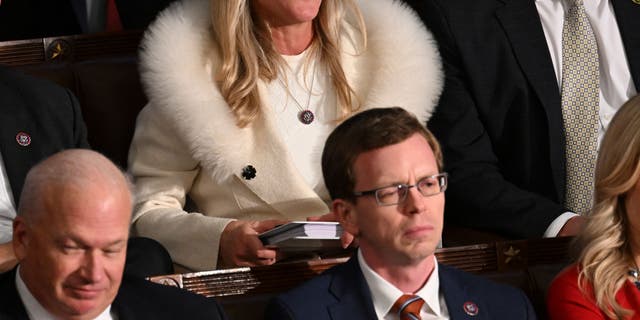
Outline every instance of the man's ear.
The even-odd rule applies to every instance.
[[[28,237],[28,227],[26,223],[22,217],[18,216],[13,220],[13,237],[12,241],[13,245],[14,253],[18,261],[23,260],[26,255],[27,248],[29,240]]]
[[[353,235],[357,237],[359,234],[359,229],[357,221],[357,213],[354,205],[352,202],[341,199],[335,199],[332,203],[332,209],[338,221],[341,225],[344,230]]]

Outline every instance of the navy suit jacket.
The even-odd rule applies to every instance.
[[[450,181],[446,194],[445,223],[483,229],[516,238],[540,237],[555,218],[567,210],[563,207],[565,188],[565,148],[560,93],[543,29],[533,0],[406,0],[415,7],[438,42],[445,70],[445,85],[438,106],[427,124],[442,144],[445,162],[445,171],[449,172]],[[629,0],[610,0],[615,13],[635,88],[640,87],[640,6]]]
[[[16,205],[18,201],[28,170],[43,159],[64,149],[75,148],[90,148],[87,139],[87,131],[81,113],[78,101],[70,91],[49,81],[32,77],[0,65],[0,150]],[[27,146],[19,145],[15,137],[21,132],[28,134],[31,138],[31,143]]]
[[[328,319],[337,320],[344,319],[355,320],[360,319],[364,320],[377,319],[369,289],[358,263],[357,257],[353,256],[347,263],[333,267],[317,277],[286,293],[279,295],[270,302],[266,310],[266,319],[296,319],[313,320]],[[480,277],[469,274],[439,263],[440,288],[444,296],[451,320],[466,319],[536,319],[535,313],[526,295],[518,289],[495,283]],[[478,315],[470,316],[464,311],[463,306],[467,302],[474,302],[478,308]]]
[[[120,320],[128,320],[151,319],[157,320],[184,319],[227,319],[218,303],[212,298],[208,298],[177,288],[156,284],[140,278],[125,276],[117,294],[111,306]],[[0,319],[7,320],[29,320],[25,307],[17,291],[15,283],[16,268],[11,271],[0,275]]]

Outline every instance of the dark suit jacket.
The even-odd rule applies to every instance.
[[[0,65],[0,154],[4,164],[17,208],[26,175],[30,168],[42,160],[64,149],[77,148],[89,148],[86,129],[78,102],[74,95],[68,90],[48,81],[29,76]],[[173,273],[173,266],[168,253],[160,244],[153,240],[135,237],[130,239],[127,257],[126,274],[147,276]],[[31,138],[31,143],[27,146],[18,145],[16,137],[19,132],[27,133]]]
[[[415,7],[438,41],[445,68],[445,87],[438,106],[428,125],[443,145],[445,170],[450,173],[450,182],[446,194],[445,223],[486,229],[512,237],[540,237],[552,221],[565,210],[563,206],[565,189],[564,140],[560,94],[544,32],[533,0],[407,0]],[[611,0],[620,30],[635,87],[640,89],[640,24],[640,6],[628,0]]]
[[[2,0],[0,7],[0,41],[24,39],[76,34],[81,33],[81,23],[75,13],[74,9],[70,0],[57,0],[53,1],[39,0]]]
[[[170,319],[227,319],[220,306],[214,299],[202,296],[180,289],[157,284],[138,278],[125,276],[114,301],[111,306],[120,320],[128,320],[151,319],[157,320]],[[7,320],[28,320],[25,307],[16,289],[15,280],[16,268],[10,272],[0,275],[0,319]]]
[[[122,24],[125,29],[146,29],[149,24],[154,20],[158,13],[167,7],[171,3],[176,0],[116,0],[117,7]]]
[[[78,102],[75,97],[70,91],[48,81],[28,76],[5,67],[0,66],[0,150],[7,173],[16,205],[17,205],[27,172],[34,165],[45,158],[64,149],[75,148],[90,148],[87,139],[87,133]],[[22,146],[17,143],[16,137],[19,132],[27,133],[32,138],[29,146]]]
[[[361,319],[377,319],[368,286],[359,266],[356,255],[347,262],[329,269],[321,275],[286,293],[279,295],[271,301],[266,310],[266,319],[278,320],[283,319],[302,319],[306,320],[323,319],[339,320],[344,319],[354,320]],[[451,320],[466,319],[536,319],[533,309],[527,297],[518,289],[495,283],[480,277],[465,273],[445,265],[439,264],[440,288],[444,296]],[[479,311],[476,316],[470,316],[464,311],[463,306],[466,302],[472,302],[476,304]]]

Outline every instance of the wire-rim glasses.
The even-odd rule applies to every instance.
[[[448,174],[445,172],[423,178],[413,185],[403,184],[399,184],[387,186],[365,191],[354,192],[353,195],[357,197],[374,195],[378,205],[383,206],[389,206],[399,204],[405,201],[410,188],[416,187],[419,192],[425,197],[433,196],[445,191],[447,187],[448,179]]]

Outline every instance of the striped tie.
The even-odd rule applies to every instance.
[[[569,0],[570,7],[565,17],[563,28],[562,43],[562,86],[561,95],[566,147],[566,184],[565,205],[567,209],[579,214],[583,214],[589,210],[591,206],[594,182],[594,175],[597,152],[597,145],[599,114],[599,63],[597,42],[584,8],[583,0]]]
[[[417,295],[412,295],[404,294],[395,302],[391,309],[391,313],[398,314],[400,320],[421,320],[420,311],[425,301]]]

